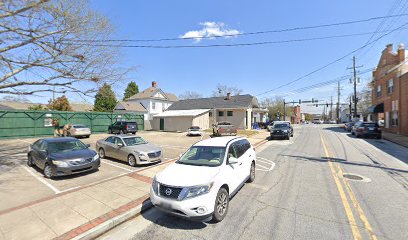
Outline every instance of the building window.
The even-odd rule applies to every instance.
[[[389,93],[389,94],[394,92],[394,83],[393,79],[391,79],[387,81],[387,93]]]
[[[233,116],[233,111],[227,111],[227,116]]]
[[[212,112],[210,110],[209,115],[209,117],[212,117]]]
[[[224,112],[223,111],[219,111],[218,114],[219,117],[223,117],[224,116]]]
[[[152,102],[152,108],[153,110],[156,109],[156,103],[154,102]]]
[[[162,111],[165,111],[166,110],[166,106],[163,102],[162,107]]]
[[[376,94],[377,97],[381,97],[382,93],[381,85],[377,85],[377,89]]]
[[[398,111],[394,111],[392,114],[392,126],[398,126]]]

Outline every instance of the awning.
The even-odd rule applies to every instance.
[[[383,113],[384,111],[384,103],[382,103],[372,106],[368,107],[368,112],[371,113]]]

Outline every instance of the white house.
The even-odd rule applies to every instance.
[[[147,130],[151,129],[153,117],[154,116],[161,113],[171,106],[175,102],[179,100],[174,94],[170,93],[166,93],[161,89],[157,87],[157,83],[153,80],[152,86],[148,88],[143,91],[136,94],[128,99],[124,102],[119,102],[115,108],[114,112],[130,112],[143,113],[145,121],[145,129]]]

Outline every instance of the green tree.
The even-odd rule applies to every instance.
[[[105,83],[99,90],[95,97],[94,111],[103,112],[112,112],[114,109],[117,103],[116,97],[114,93],[111,88],[111,86]]]
[[[47,110],[47,107],[42,105],[43,104],[40,104],[36,105],[30,105],[28,108],[28,110],[39,111],[43,110]]]
[[[269,118],[272,120],[278,119],[282,120],[284,119],[283,114],[284,116],[284,99],[281,97],[277,97],[273,98],[266,98],[261,101],[261,105],[263,108],[267,108],[269,113]],[[286,120],[289,120],[290,118],[293,114],[293,109],[292,105],[287,104],[286,107]]]
[[[52,110],[63,111],[72,111],[72,109],[69,102],[68,98],[64,95],[60,97],[59,97],[54,100],[50,99],[48,105],[48,109]]]
[[[139,89],[137,84],[135,82],[131,81],[127,86],[127,89],[126,87],[123,99],[124,101],[131,97],[132,96],[138,93],[139,93]]]

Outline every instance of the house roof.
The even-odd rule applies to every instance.
[[[20,102],[6,101],[2,101],[4,102],[0,102],[0,110],[29,110],[27,109],[31,106],[35,106],[40,105],[39,103],[26,103]],[[83,112],[92,111],[93,109],[93,105],[89,104],[79,103],[72,103],[70,104],[73,111],[78,112]],[[46,104],[41,104],[41,105],[45,107],[48,105]]]
[[[163,98],[159,97],[155,97],[155,96],[157,93],[161,93],[163,96],[165,100],[174,102],[178,100],[177,96],[171,93],[164,93],[160,88],[154,87],[149,87],[143,91],[136,94],[127,99],[129,100],[142,99],[158,99],[163,100]]]
[[[159,114],[154,115],[154,117],[166,117],[183,116],[197,116],[205,113],[211,111],[208,109],[196,109],[192,110],[170,110],[163,112]]]
[[[116,105],[115,110],[124,110],[134,112],[147,112],[147,111],[143,106],[143,105],[138,102],[131,102],[121,101]]]
[[[241,95],[231,96],[231,99],[226,99],[226,97],[219,97],[203,98],[195,99],[181,100],[174,103],[167,110],[179,110],[202,109],[214,109],[212,108],[220,109],[224,108],[225,109],[235,109],[260,108],[257,99],[253,96],[248,94],[246,95]]]

